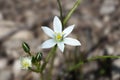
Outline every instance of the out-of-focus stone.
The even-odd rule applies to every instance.
[[[12,75],[12,74],[11,70],[1,70],[0,73],[0,80],[11,80],[13,76]]]
[[[1,38],[6,35],[8,34],[15,29],[17,28],[15,26],[17,25],[12,21],[8,21],[0,20],[0,38]]]
[[[37,17],[35,13],[32,11],[29,10],[24,13],[24,14],[26,21],[26,22],[28,26],[32,26],[36,21]]]
[[[120,68],[120,59],[118,59],[114,61],[113,64],[115,66],[119,68]]]
[[[31,0],[36,3],[43,1],[41,0]]]
[[[55,67],[59,66],[60,62],[60,58],[58,57],[56,57],[54,61],[54,66],[57,66]]]
[[[118,43],[120,46],[120,41]]]
[[[11,28],[9,27],[15,27],[16,25],[16,23],[12,21],[2,20],[0,20],[0,26],[5,27]]]
[[[33,72],[31,73],[33,77],[33,80],[36,80],[40,78],[38,77],[40,77],[38,73]]]
[[[118,80],[120,76],[120,74],[117,72],[112,72],[112,80]]]
[[[113,47],[109,45],[109,46],[106,47],[107,49],[108,54],[114,54],[115,51]]]
[[[0,62],[0,69],[4,69],[7,65],[7,59],[2,59],[1,57]]]
[[[74,3],[74,1],[71,1],[69,0],[69,4],[65,3],[68,5],[65,5],[65,7],[68,11],[69,10],[73,7]]]
[[[34,37],[31,31],[25,30],[23,30],[16,33],[16,34],[11,37],[11,39],[15,39],[26,40],[32,39]]]
[[[105,14],[109,14],[115,11],[115,3],[114,2],[116,1],[112,0],[104,0],[104,2],[100,9],[100,13],[104,15]]]
[[[9,48],[5,50],[7,51],[6,52],[8,56],[14,58],[18,58],[20,56],[19,51],[20,50],[14,49]],[[12,57],[11,55],[12,53]]]
[[[9,28],[4,27],[0,27],[0,39],[2,37],[10,31]]]
[[[97,66],[96,62],[92,62],[85,64],[82,68],[82,73],[83,75],[88,73],[92,71],[96,71],[98,68],[98,64]],[[85,80],[89,79],[90,80],[94,80],[95,79],[95,75],[92,73],[90,74],[85,77],[87,79]],[[88,68],[88,66],[89,66],[89,67]]]
[[[52,11],[53,15],[59,15],[59,10],[55,9]]]
[[[110,16],[106,15],[105,17],[104,15],[103,22],[105,22],[106,23],[110,21]]]
[[[119,71],[120,65],[120,59],[118,59],[113,62],[113,63],[112,76],[112,80],[116,80],[119,79],[120,75],[119,74],[120,69]]]
[[[21,70],[20,60],[16,60],[13,65],[13,72],[16,78],[19,74],[20,74]]]
[[[80,23],[79,20],[79,18],[77,16],[75,17],[76,16],[72,17],[71,18],[68,23],[70,25],[71,25],[75,24],[75,28],[78,27],[78,23]],[[66,25],[66,27],[67,27],[67,26]]]
[[[0,11],[0,21],[3,20],[3,15]]]
[[[103,28],[103,24],[100,20],[96,19],[94,21],[93,19],[93,24],[96,28],[100,29]]]
[[[113,12],[114,10],[115,12],[115,7],[113,6],[109,6],[103,5],[100,10],[100,13],[103,14],[109,14]]]

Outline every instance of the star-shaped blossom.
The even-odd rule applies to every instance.
[[[67,37],[72,31],[75,25],[72,25],[68,27],[62,31],[62,24],[60,20],[57,16],[55,16],[53,22],[53,30],[52,30],[49,28],[45,26],[42,26],[42,30],[50,37],[52,38],[50,39],[45,41],[41,46],[43,48],[50,48],[56,45],[56,43],[58,47],[63,53],[65,45],[63,44],[66,44],[74,46],[80,46],[81,44],[78,40],[71,38]]]
[[[30,57],[22,57],[20,58],[21,68],[24,69],[29,69],[27,68],[32,67],[32,61],[31,63],[32,58]]]

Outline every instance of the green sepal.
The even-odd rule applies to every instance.
[[[32,64],[35,64],[36,62],[36,60],[34,56],[32,56]]]
[[[43,56],[41,52],[38,52],[35,57],[36,60],[38,61],[42,60],[42,56]]]
[[[29,45],[25,42],[23,42],[22,45],[23,50],[27,53],[30,53],[30,49]]]

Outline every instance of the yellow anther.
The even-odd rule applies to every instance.
[[[22,66],[26,68],[30,66],[30,65],[27,61],[23,61],[22,64]]]
[[[62,35],[63,34],[57,33],[55,37],[56,41],[61,41],[63,37]]]

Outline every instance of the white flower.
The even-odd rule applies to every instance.
[[[31,63],[32,58],[30,57],[21,57],[20,60],[21,68],[24,69],[29,69],[27,68],[32,67],[32,61]]]
[[[72,31],[74,27],[74,25],[69,26],[69,27],[62,31],[62,25],[60,19],[56,16],[55,15],[53,22],[53,27],[54,31],[49,28],[45,26],[42,26],[42,30],[50,37],[53,39],[46,40],[41,46],[43,48],[50,48],[56,45],[56,43],[58,47],[63,53],[64,50],[64,46],[65,48],[64,44],[66,44],[74,46],[80,46],[81,44],[78,40],[71,38],[67,37]]]

